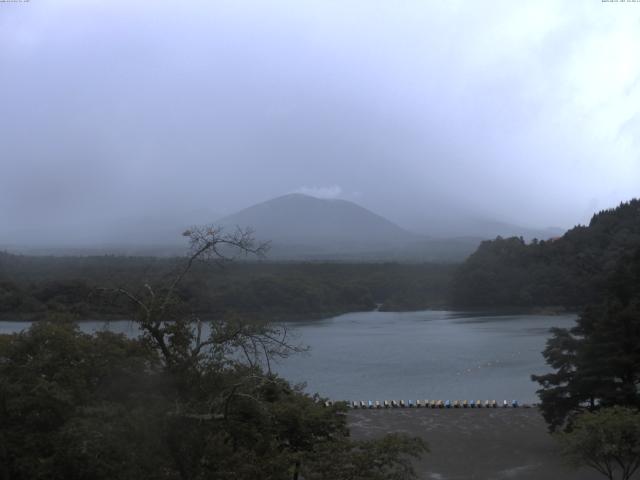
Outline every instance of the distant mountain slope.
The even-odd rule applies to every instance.
[[[466,228],[467,234],[490,239],[496,238],[497,236],[508,237],[518,237],[522,236],[527,241],[535,239],[541,240],[545,240],[563,235],[567,231],[557,227],[537,228],[533,228],[497,221],[485,219],[484,220],[476,219],[466,221]]]
[[[228,232],[238,227],[252,227],[257,240],[271,242],[268,260],[374,262],[384,261],[413,262],[461,262],[474,252],[482,240],[500,235],[546,238],[557,236],[557,231],[537,231],[489,220],[441,217],[438,208],[432,208],[433,220],[426,220],[419,227],[424,234],[408,231],[385,218],[352,202],[334,199],[321,199],[301,194],[289,194],[266,201],[215,221],[216,216],[208,209],[176,209],[114,220],[94,221],[100,225],[87,224],[81,236],[68,234],[79,229],[78,225],[40,225],[31,230],[0,231],[0,250],[31,255],[79,256],[108,254],[142,256],[171,256],[184,254],[187,248],[181,233],[191,225],[214,223],[226,227]],[[464,231],[480,233],[471,235]]]
[[[588,226],[577,226],[555,240],[526,243],[518,238],[499,239],[483,242],[458,270],[453,283],[453,300],[456,305],[484,307],[503,306],[538,306],[561,305],[569,307],[579,307],[598,299],[608,278],[628,258],[640,251],[640,200],[636,199],[620,204],[617,208],[601,211],[593,216]]]
[[[445,238],[468,237],[475,237],[485,239],[494,239],[498,236],[507,237],[522,237],[526,240],[531,240],[535,238],[539,240],[545,240],[563,235],[567,230],[555,227],[539,228],[523,226],[493,219],[468,215],[463,212],[456,215],[443,216],[438,212],[429,212],[430,217],[415,227],[415,231],[433,237]]]
[[[232,228],[236,226],[253,228],[256,237],[260,240],[269,240],[278,246],[314,247],[334,252],[338,250],[368,249],[401,245],[421,238],[401,228],[390,221],[352,202],[334,199],[321,199],[301,194],[289,194],[252,206],[218,221],[218,223],[228,228]]]

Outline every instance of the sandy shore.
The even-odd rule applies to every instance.
[[[532,480],[597,480],[605,478],[591,469],[572,470],[565,465],[557,452],[557,445],[548,433],[543,419],[536,409],[412,409],[368,410],[355,410],[348,412],[352,435],[356,438],[371,438],[393,432],[402,432],[424,438],[429,444],[431,452],[415,464],[420,479],[437,480],[456,480],[460,479],[487,480],[515,479]]]

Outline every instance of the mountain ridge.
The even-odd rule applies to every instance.
[[[253,229],[257,242],[271,242],[268,260],[346,261],[455,262],[461,261],[474,252],[481,241],[498,236],[521,236],[527,239],[552,237],[557,232],[528,229],[496,221],[479,221],[469,224],[469,233],[451,231],[449,235],[437,234],[443,225],[431,224],[420,233],[406,229],[385,217],[354,202],[343,199],[323,199],[300,193],[290,193],[252,205],[212,222],[210,209],[186,213],[168,212],[166,217],[152,216],[134,217],[102,225],[99,231],[88,229],[90,236],[83,240],[29,244],[12,240],[0,242],[0,247],[17,253],[61,256],[102,254],[168,256],[184,254],[185,245],[181,243],[180,233],[193,224],[210,223],[230,231],[237,227]],[[449,226],[456,221],[460,224],[461,218],[448,219]],[[30,238],[43,239],[44,235],[30,235]]]
[[[371,247],[403,244],[422,238],[422,236],[405,230],[386,218],[353,202],[341,199],[322,199],[299,193],[293,193],[274,198],[251,206],[216,221],[223,227],[250,227],[258,240],[269,240],[275,243],[285,243],[293,245],[326,246],[334,245]]]

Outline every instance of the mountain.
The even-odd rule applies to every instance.
[[[228,231],[238,227],[253,228],[257,241],[270,241],[269,260],[354,261],[443,262],[460,262],[472,253],[483,239],[475,237],[434,238],[407,231],[389,220],[369,210],[350,201],[335,199],[320,199],[302,194],[288,194],[247,208],[216,222]]]
[[[302,194],[288,194],[250,207],[221,219],[217,222],[228,230],[237,227],[250,227],[259,241],[270,241],[275,249],[286,247],[293,253],[332,253],[364,251],[399,247],[421,239],[419,235],[406,231],[392,222],[352,202],[335,199],[321,199]]]
[[[353,202],[336,199],[321,199],[302,194],[288,194],[255,205],[215,221],[216,216],[208,209],[176,209],[116,219],[95,219],[85,224],[81,219],[74,224],[59,224],[53,221],[46,224],[0,232],[0,248],[16,253],[39,255],[100,255],[104,254],[166,256],[183,255],[186,247],[181,233],[191,225],[211,223],[225,227],[228,232],[238,227],[253,229],[257,240],[270,242],[271,247],[267,258],[271,260],[355,261],[442,262],[461,262],[476,250],[481,241],[498,235],[545,238],[559,236],[557,231],[535,232],[527,229],[493,221],[467,221],[463,215],[453,218],[436,217],[421,224],[424,234],[407,231],[391,221]],[[439,215],[439,209],[431,209],[430,214]]]

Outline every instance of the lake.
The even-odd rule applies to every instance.
[[[291,322],[285,323],[297,341],[310,347],[310,351],[278,362],[273,369],[292,382],[306,382],[309,393],[317,392],[332,399],[362,400],[407,399],[516,399],[522,402],[535,402],[538,385],[530,380],[530,374],[550,371],[541,355],[551,327],[572,327],[577,315],[497,315],[444,311],[421,311],[417,312],[366,312],[346,314],[327,319]],[[137,334],[136,325],[129,321],[106,322],[82,322],[81,330],[91,332],[105,328],[132,336]],[[0,333],[18,331],[29,325],[24,322],[0,322]]]

